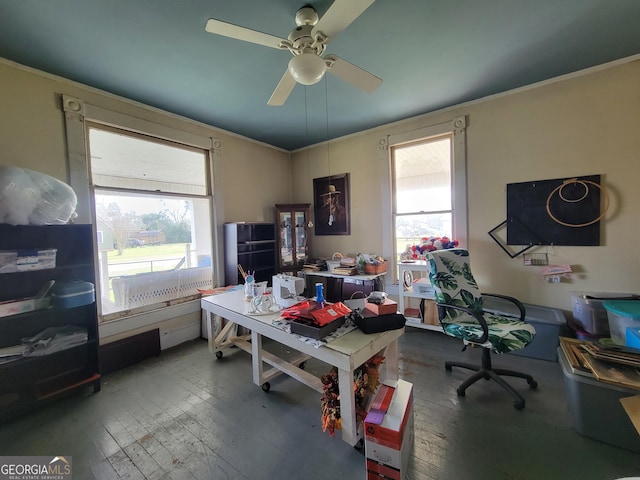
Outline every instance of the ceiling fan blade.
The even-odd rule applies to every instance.
[[[313,36],[318,30],[328,37],[327,44],[335,36],[341,32],[366,10],[375,0],[335,0],[334,2],[314,27],[312,31]]]
[[[279,49],[286,48],[282,46],[283,39],[267,34],[229,23],[214,19],[209,19],[205,27],[205,30],[210,33],[216,34],[273,48]]]
[[[267,104],[271,106],[282,106],[286,101],[296,84],[295,80],[287,69],[276,87],[269,100]]]
[[[334,55],[329,55],[324,58],[327,63],[327,70],[343,80],[369,93],[371,93],[379,87],[383,81],[378,77]]]

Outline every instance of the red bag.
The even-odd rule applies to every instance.
[[[351,313],[351,309],[341,302],[336,303],[327,305],[323,308],[312,310],[311,314],[316,323],[320,326],[327,325],[333,321],[343,317],[350,313]]]
[[[282,310],[281,314],[284,318],[293,320],[298,319],[302,319],[313,320],[311,313],[312,310],[316,310],[318,308],[316,302],[312,300],[306,300],[291,306]]]
[[[294,305],[283,310],[281,314],[285,319],[296,320],[301,319],[306,321],[310,321],[314,324],[321,327],[337,319],[345,316],[351,312],[351,309],[341,302],[331,304],[324,302],[324,307],[320,308],[317,302],[313,300],[307,300]]]

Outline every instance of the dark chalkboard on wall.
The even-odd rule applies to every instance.
[[[600,231],[601,201],[600,175],[578,177],[507,184],[507,245],[532,245],[596,246],[600,244]]]

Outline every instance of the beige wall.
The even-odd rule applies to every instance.
[[[69,82],[12,65],[8,62],[0,61],[0,103],[2,110],[0,117],[0,164],[13,165],[43,172],[65,181],[68,180],[65,139],[64,120],[60,97],[64,94],[79,98],[87,103],[199,135],[214,137],[221,142],[220,165],[215,166],[223,181],[224,187],[220,200],[224,206],[224,221],[275,221],[274,203],[290,202],[290,153],[201,124],[140,105]]]
[[[640,176],[638,157],[640,150],[640,60],[636,60],[597,70],[382,127],[331,142],[291,154],[216,129],[110,96],[76,84],[43,75],[0,61],[0,103],[3,107],[0,117],[0,163],[34,169],[67,180],[63,116],[60,106],[60,94],[72,95],[92,104],[202,135],[213,136],[221,141],[222,153],[217,172],[225,185],[218,200],[224,206],[224,221],[274,221],[273,204],[288,201],[312,203],[312,179],[332,174],[351,173],[351,235],[313,237],[313,256],[327,256],[335,251],[381,253],[383,220],[380,213],[383,202],[380,179],[387,163],[379,148],[380,138],[467,116],[467,150],[469,234],[465,242],[472,252],[474,270],[483,291],[499,291],[521,297],[523,301],[570,310],[571,291],[640,291],[640,252],[632,247],[639,234]],[[602,227],[602,247],[542,247],[535,251],[547,251],[551,263],[570,263],[576,271],[571,281],[554,284],[543,283],[538,267],[524,267],[521,256],[511,260],[486,233],[506,217],[505,193],[506,183],[577,176],[600,173],[613,201]]]
[[[0,164],[17,166],[43,172],[68,183],[67,159],[64,116],[61,106],[61,95],[65,94],[85,101],[85,103],[198,135],[217,139],[221,146],[214,170],[218,184],[224,187],[216,194],[216,202],[222,215],[217,221],[275,221],[275,203],[290,202],[290,153],[204,125],[119,98],[61,79],[20,67],[0,59],[0,146]],[[198,335],[200,328],[200,307],[195,301],[191,313],[151,325],[147,322],[137,323],[135,318],[101,325],[101,342],[106,343],[153,328],[159,328],[163,341],[172,332],[188,329]]]
[[[382,251],[382,220],[378,212],[381,204],[380,169],[378,142],[383,137],[451,120],[462,115],[467,116],[468,239],[460,239],[471,250],[473,270],[482,290],[513,294],[526,302],[571,310],[571,291],[607,291],[640,292],[640,250],[634,247],[640,228],[640,170],[638,159],[640,152],[640,62],[637,58],[630,62],[591,71],[450,109],[444,112],[414,118],[330,142],[330,173],[350,173],[352,188],[351,195],[352,235],[313,237],[314,255],[324,256],[336,251],[377,253]],[[537,247],[533,252],[548,252],[551,264],[571,264],[576,272],[571,280],[557,284],[545,283],[539,273],[540,267],[525,267],[521,256],[510,259],[488,235],[488,231],[506,219],[506,183],[589,175],[601,174],[612,201],[601,231],[601,247]],[[328,176],[327,145],[293,153],[293,201],[312,202],[312,178]]]

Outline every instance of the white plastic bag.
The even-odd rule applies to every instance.
[[[31,225],[64,224],[76,216],[75,211],[77,203],[77,196],[71,187],[65,183],[51,176],[38,172],[13,166],[6,166],[0,165],[0,223],[15,225]]]

